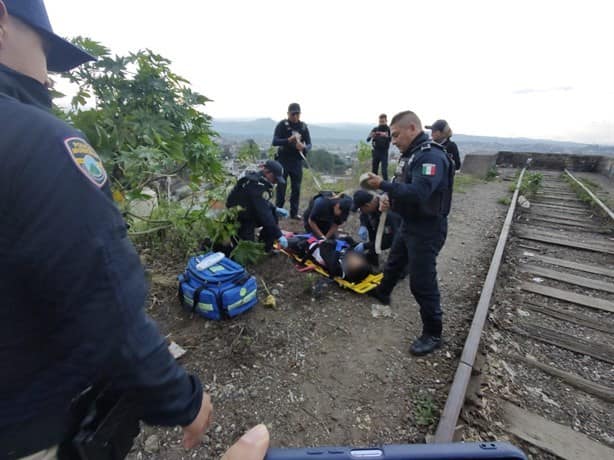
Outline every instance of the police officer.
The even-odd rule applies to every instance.
[[[359,238],[364,242],[369,242],[369,250],[367,253],[367,257],[370,263],[375,266],[379,266],[379,259],[374,250],[374,246],[376,241],[376,236],[382,213],[380,210],[380,197],[364,190],[357,190],[353,196],[353,211],[359,210],[360,226],[358,232]],[[394,237],[398,232],[401,226],[402,220],[399,214],[392,211],[388,211],[384,225],[380,250],[386,250],[391,248]]]
[[[139,257],[127,235],[126,225],[112,200],[108,176],[99,157],[81,133],[52,115],[47,71],[65,71],[94,58],[53,33],[42,0],[0,0],[0,198],[0,300],[0,458],[56,458],[57,445],[67,446],[76,423],[73,402],[91,385],[108,385],[130,398],[140,419],[150,424],[183,427],[185,447],[193,447],[198,444],[211,420],[212,406],[198,378],[185,372],[168,351],[166,341],[144,310],[147,294],[146,281]]]
[[[453,134],[451,128],[446,120],[439,119],[431,125],[425,128],[431,130],[432,139],[443,146],[447,152],[452,158],[455,164],[455,170],[458,171],[461,167],[461,163],[459,151],[457,144],[451,140],[452,134]]]
[[[388,181],[388,153],[391,140],[390,133],[390,129],[387,123],[387,114],[380,114],[378,126],[374,127],[371,131],[366,141],[372,143],[372,172],[377,175],[379,167],[381,163],[382,176],[384,180]]]
[[[424,133],[420,119],[411,110],[396,114],[391,123],[392,140],[402,153],[393,183],[371,174],[367,184],[372,188],[383,190],[388,195],[383,201],[383,210],[391,205],[393,210],[399,213],[403,219],[399,235],[394,241],[384,271],[384,279],[374,294],[381,300],[389,303],[393,287],[408,267],[410,279],[410,289],[420,307],[423,328],[421,336],[411,344],[410,352],[415,355],[426,355],[441,346],[442,324],[442,312],[437,281],[436,258],[446,239],[448,223],[447,219],[450,209],[452,194],[454,166],[444,150]]]
[[[309,130],[307,126],[304,122],[300,121],[301,109],[299,103],[291,103],[288,108],[287,119],[279,122],[275,129],[272,145],[279,147],[276,158],[284,168],[284,180],[290,178],[291,185],[290,208],[290,218],[295,219],[301,219],[298,213],[300,197],[300,191],[302,179],[303,157],[307,155],[311,148],[311,139]],[[286,189],[286,183],[277,188],[276,207],[283,208],[285,203]]]
[[[352,198],[344,194],[335,195],[330,192],[321,192],[312,199],[304,215],[304,227],[306,232],[311,233],[317,238],[324,239],[328,239],[333,238],[336,234],[339,226],[347,220],[353,204]]]
[[[274,184],[285,186],[284,169],[278,161],[268,160],[260,168],[259,172],[248,172],[240,178],[228,196],[226,207],[231,208],[239,205],[242,209],[239,213],[238,218],[240,225],[238,233],[239,239],[251,241],[255,241],[255,229],[261,226],[260,239],[265,243],[265,252],[272,252],[274,242],[278,241],[282,247],[287,247],[287,242],[278,225],[278,216],[287,217],[287,211],[282,208],[276,208],[270,201]]]

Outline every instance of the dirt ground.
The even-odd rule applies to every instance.
[[[163,332],[188,351],[181,361],[189,371],[199,375],[214,400],[215,420],[202,447],[189,453],[180,446],[180,429],[145,427],[128,458],[146,459],[216,458],[249,427],[262,421],[270,428],[273,446],[364,445],[383,443],[424,442],[425,435],[433,432],[446,397],[506,210],[497,200],[508,195],[509,182],[496,180],[466,185],[463,193],[455,193],[447,242],[439,258],[439,274],[444,310],[444,346],[430,357],[412,358],[407,349],[421,329],[418,311],[405,279],[393,292],[392,317],[374,317],[372,313],[373,299],[327,285],[318,299],[314,298],[315,275],[298,273],[289,259],[282,255],[271,256],[250,271],[260,280],[264,280],[277,299],[277,309],[266,309],[260,304],[248,313],[229,321],[211,322],[182,310],[177,300],[173,278],[184,269],[185,261],[160,260],[148,254],[143,255],[156,280],[168,280],[153,283],[148,311],[158,322]],[[357,216],[352,215],[345,228],[349,233],[357,228]],[[296,222],[285,221],[282,228],[297,229]]]

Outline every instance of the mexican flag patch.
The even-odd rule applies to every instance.
[[[434,176],[436,173],[436,165],[434,164],[426,163],[422,165],[422,175],[425,176]]]

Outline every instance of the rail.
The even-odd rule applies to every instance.
[[[434,443],[447,443],[453,441],[460,412],[464,404],[467,389],[480,341],[481,334],[486,320],[508,236],[510,230],[523,177],[526,171],[526,166],[522,170],[517,182],[515,191],[492,259],[474,316],[445,406],[434,437]]]
[[[587,187],[579,180],[575,177],[566,169],[563,171],[584,190],[593,200],[610,218],[610,219],[614,220],[614,213]]]

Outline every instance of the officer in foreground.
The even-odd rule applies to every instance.
[[[259,238],[265,245],[265,252],[271,252],[277,240],[282,248],[287,247],[287,239],[283,236],[278,224],[278,217],[287,217],[287,211],[282,208],[276,208],[270,201],[275,184],[285,186],[284,169],[277,161],[269,160],[260,166],[260,172],[248,172],[239,179],[227,198],[226,207],[231,208],[239,205],[242,209],[239,213],[238,218],[240,225],[238,232],[239,239],[251,241],[255,241],[255,228],[262,227]]]
[[[458,171],[461,167],[461,163],[459,151],[457,144],[453,141],[451,139],[453,133],[450,126],[446,120],[439,119],[431,125],[424,128],[431,130],[431,136],[434,141],[442,145],[450,156],[451,156],[455,164],[455,170]]]
[[[300,121],[301,109],[299,103],[291,103],[288,108],[287,119],[280,121],[275,129],[272,145],[279,147],[277,154],[275,159],[279,161],[284,169],[284,180],[290,179],[291,185],[290,208],[290,218],[295,219],[301,219],[298,213],[303,170],[303,157],[307,155],[311,148],[311,139],[309,130],[307,126],[304,122]],[[286,183],[281,186],[277,187],[276,207],[283,208],[285,203],[286,189]]]
[[[366,141],[372,143],[372,172],[377,175],[380,164],[381,164],[381,174],[384,180],[388,181],[388,157],[389,147],[391,142],[390,129],[387,123],[387,114],[380,114],[378,126],[374,127],[371,131]]]
[[[387,194],[382,203],[382,209],[390,208],[401,215],[403,220],[399,235],[394,241],[384,271],[384,278],[374,294],[384,303],[389,303],[392,290],[407,268],[410,276],[410,289],[419,305],[423,325],[422,334],[410,347],[410,352],[415,355],[426,355],[441,346],[442,326],[442,312],[437,281],[436,259],[446,239],[448,224],[447,219],[450,209],[452,194],[454,166],[444,150],[436,144],[429,141],[416,114],[409,110],[395,115],[391,123],[392,142],[402,153],[393,182],[383,181],[381,177],[371,174],[367,182],[370,188],[383,190]]]
[[[94,385],[109,385],[131,401],[134,416],[152,425],[183,426],[183,445],[188,448],[198,445],[212,418],[212,405],[198,378],[185,372],[168,352],[166,341],[144,310],[148,290],[139,257],[127,236],[126,225],[111,198],[109,179],[100,159],[81,133],[52,115],[47,71],[65,71],[94,58],[53,33],[42,0],[0,0],[0,198],[0,299],[0,458],[9,460],[23,457],[53,459],[69,443],[80,420],[74,410],[83,391]]]
[[[382,213],[380,210],[380,196],[368,192],[364,190],[358,190],[353,194],[354,211],[360,210],[359,216],[360,224],[358,235],[362,242],[369,242],[369,251],[366,253],[369,263],[377,267],[379,264],[379,259],[378,255],[375,251],[376,236]],[[381,241],[381,250],[386,250],[392,247],[394,237],[399,231],[402,221],[401,217],[395,212],[389,210],[387,214]]]

